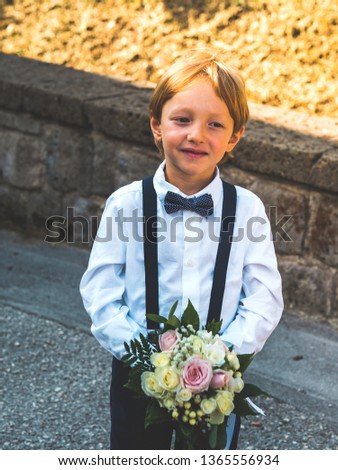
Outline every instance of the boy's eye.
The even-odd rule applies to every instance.
[[[223,124],[222,124],[218,122],[212,122],[209,124],[213,127],[219,128],[223,128],[224,127]]]
[[[186,117],[178,117],[174,118],[175,121],[181,123],[189,123],[190,121],[190,119]]]

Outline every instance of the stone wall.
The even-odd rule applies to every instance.
[[[106,197],[116,188],[154,172],[161,160],[153,143],[148,124],[148,103],[152,88],[143,85],[4,54],[0,54],[0,212],[2,225],[44,238],[46,234],[56,243],[61,240],[90,246]],[[286,308],[299,314],[338,322],[338,172],[337,125],[332,119],[312,117],[276,108],[251,104],[251,120],[230,164],[221,167],[223,178],[252,190],[261,197],[265,204],[272,224],[283,282]]]

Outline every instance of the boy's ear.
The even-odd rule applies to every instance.
[[[161,141],[162,137],[161,127],[161,123],[152,115],[150,117],[150,126],[155,140],[160,141]]]
[[[237,144],[241,138],[245,130],[244,125],[241,129],[232,135],[228,143],[227,150],[227,152],[229,152],[233,150],[233,149]]]

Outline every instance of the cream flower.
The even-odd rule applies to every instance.
[[[226,355],[227,360],[232,368],[235,370],[237,370],[240,368],[240,364],[237,356],[232,350],[231,352],[229,351]]]
[[[230,392],[226,391],[222,391],[217,393],[216,401],[218,409],[223,415],[229,416],[233,410],[234,408],[233,398],[233,394]]]
[[[216,400],[214,398],[210,398],[208,399],[206,398],[201,401],[200,406],[201,410],[206,414],[210,414],[215,411],[215,410],[217,406]]]
[[[177,370],[172,367],[157,367],[155,370],[155,375],[161,387],[166,390],[173,390],[178,386],[180,382],[178,373],[175,371]]]
[[[240,377],[230,377],[230,379],[228,383],[228,388],[230,392],[239,393],[241,392],[244,387],[244,382],[242,378]]]
[[[189,390],[185,388],[180,388],[182,389],[179,389],[176,396],[177,396],[177,400],[180,402],[186,402],[190,400],[192,396],[192,392]]]
[[[155,366],[153,367],[161,367],[166,366],[169,364],[170,360],[169,356],[165,353],[164,352],[158,353],[156,352],[152,354],[150,358],[151,364]]]
[[[191,337],[191,345],[195,353],[197,354],[202,352],[204,344],[203,340],[198,336],[195,335]]]
[[[168,396],[163,399],[163,403],[164,407],[168,409],[169,410],[174,410],[175,408],[175,400],[170,396]]]
[[[152,397],[160,398],[162,395],[164,391],[162,387],[159,384],[154,372],[148,371],[146,371],[142,373],[141,378],[141,387],[143,391],[147,396]]]

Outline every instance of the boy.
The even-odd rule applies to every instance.
[[[170,449],[172,428],[160,425],[145,429],[143,423],[145,411],[123,385],[126,381],[126,371],[120,360],[125,351],[123,344],[143,333],[147,335],[146,313],[158,313],[166,317],[174,302],[178,300],[177,314],[184,311],[189,299],[200,315],[201,325],[206,324],[208,312],[222,319],[222,340],[228,345],[233,345],[237,353],[258,352],[280,320],[283,308],[281,282],[270,232],[270,226],[261,201],[252,193],[242,188],[222,183],[217,165],[227,158],[240,139],[249,115],[244,82],[239,73],[224,64],[221,53],[210,49],[193,51],[177,62],[162,76],[154,92],[150,105],[150,124],[155,142],[164,159],[150,183],[154,190],[157,220],[157,252],[150,261],[143,252],[148,239],[142,236],[142,227],[136,226],[151,203],[149,194],[143,201],[142,182],[138,181],[119,189],[108,199],[89,261],[89,266],[82,279],[80,288],[85,307],[92,319],[92,332],[101,344],[114,355],[111,388],[111,449]],[[231,251],[229,240],[225,250],[220,249],[224,215],[231,204],[235,213]],[[229,421],[227,448],[236,448],[239,422],[233,415]],[[155,305],[158,311],[149,310],[149,305]]]

